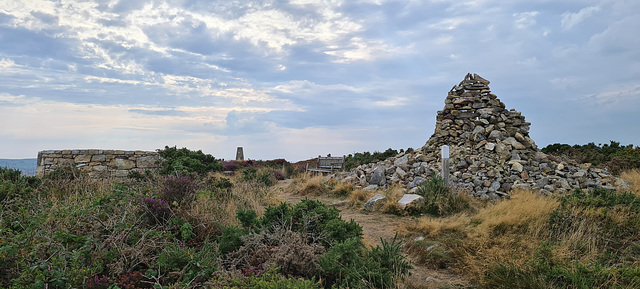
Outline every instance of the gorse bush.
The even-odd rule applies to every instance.
[[[165,146],[165,149],[158,151],[161,157],[164,158],[163,166],[159,173],[166,175],[187,175],[192,173],[196,173],[200,175],[204,175],[208,172],[219,171],[223,170],[223,165],[216,158],[209,154],[205,154],[200,150],[196,151],[192,151],[186,148],[177,149],[177,147],[173,147]]]

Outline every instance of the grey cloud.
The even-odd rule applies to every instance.
[[[185,112],[180,110],[170,109],[163,110],[151,109],[130,109],[129,112],[131,112],[145,115],[164,116],[188,116],[189,114]]]
[[[59,19],[59,17],[55,15],[48,14],[40,12],[31,12],[31,15],[43,22],[50,25],[58,25]]]

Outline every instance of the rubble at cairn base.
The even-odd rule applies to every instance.
[[[380,187],[385,187],[396,183],[407,187],[409,193],[416,193],[418,185],[435,174],[439,175],[441,162],[440,150],[443,145],[450,146],[450,173],[449,181],[456,191],[466,191],[477,197],[496,199],[507,195],[512,188],[536,189],[545,194],[567,192],[577,188],[584,189],[599,187],[610,189],[629,186],[628,182],[610,175],[607,170],[593,167],[589,164],[580,164],[542,153],[529,136],[530,125],[521,114],[514,109],[507,110],[502,102],[489,89],[489,81],[475,74],[467,74],[462,82],[452,88],[445,100],[445,108],[437,113],[435,131],[423,147],[415,151],[399,155],[380,162],[361,165],[351,171],[337,174],[335,178],[347,183],[352,183],[363,188],[374,185]]]

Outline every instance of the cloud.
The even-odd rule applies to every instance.
[[[182,117],[187,116],[189,114],[183,111],[172,109],[130,109],[129,112],[137,113],[145,115],[149,115],[168,116],[178,116]]]
[[[470,71],[491,80],[493,91],[507,104],[533,120],[549,121],[537,131],[537,136],[556,141],[567,135],[591,134],[580,129],[585,123],[602,128],[605,119],[631,131],[629,110],[638,109],[637,81],[640,77],[638,38],[629,36],[640,29],[637,13],[639,2],[604,0],[592,4],[521,1],[476,0],[464,1],[331,0],[257,1],[164,1],[5,1],[0,9],[0,114],[9,119],[0,130],[4,146],[18,152],[27,139],[31,143],[62,147],[117,145],[159,147],[172,143],[234,154],[236,145],[244,145],[249,154],[260,152],[265,157],[280,153],[301,156],[324,154],[422,145],[432,132],[436,111],[442,108],[447,91]],[[581,125],[556,125],[574,120]]]
[[[591,6],[580,9],[582,10],[575,13],[569,12],[562,13],[561,26],[563,30],[569,30],[599,12],[602,9],[598,6]]]
[[[522,29],[530,27],[536,24],[536,20],[535,18],[538,14],[540,12],[536,11],[530,11],[528,12],[515,13],[514,12],[513,17],[517,19],[515,21],[515,25],[518,29]]]

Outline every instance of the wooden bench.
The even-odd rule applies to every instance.
[[[330,157],[332,156],[324,157],[319,156],[316,168],[310,168],[308,162],[306,169],[308,171],[324,173],[333,173],[333,172],[341,169],[345,161],[345,157]]]

